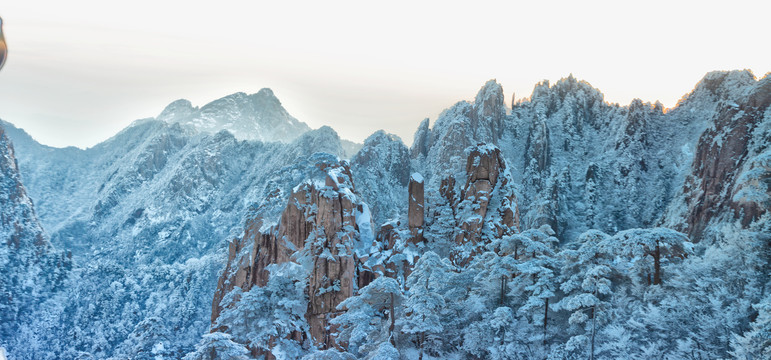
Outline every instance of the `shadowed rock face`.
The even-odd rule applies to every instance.
[[[764,79],[741,103],[727,104],[720,108],[714,120],[714,127],[707,129],[700,137],[694,157],[691,175],[687,177],[685,186],[688,211],[686,230],[692,239],[699,239],[706,228],[712,220],[729,210],[733,210],[734,218],[740,220],[743,226],[747,226],[750,222],[759,218],[768,210],[756,202],[745,202],[735,197],[742,185],[739,178],[741,171],[747,164],[752,152],[759,153],[767,148],[769,139],[762,139],[763,134],[755,134],[756,131],[764,131],[759,127],[771,103],[771,79]],[[771,177],[771,170],[767,165],[760,164],[756,171],[764,173],[756,180],[768,182]],[[757,147],[751,151],[752,146]]]
[[[356,266],[358,259],[355,253],[357,241],[374,240],[360,234],[359,224],[369,218],[368,210],[354,193],[352,177],[348,163],[344,161],[336,164],[317,164],[320,170],[326,172],[325,182],[307,182],[297,187],[291,196],[278,224],[265,228],[260,218],[249,221],[243,238],[234,240],[230,246],[227,267],[219,282],[212,307],[212,322],[216,321],[221,309],[219,304],[225,294],[237,286],[247,291],[253,286],[264,286],[269,279],[268,265],[294,261],[309,264],[308,287],[309,302],[306,317],[310,327],[310,335],[317,346],[324,348],[339,347],[332,335],[336,329],[328,322],[340,313],[336,308],[344,300],[353,295],[354,283],[357,279]],[[251,244],[251,251],[248,255],[244,253]]]
[[[424,210],[424,181],[422,175],[415,173],[410,179],[408,190],[409,199],[408,202],[408,226],[412,234],[412,239],[413,243],[417,243],[423,241],[422,232],[422,228],[424,224],[425,211]]]

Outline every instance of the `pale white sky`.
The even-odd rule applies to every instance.
[[[25,129],[40,142],[54,146],[91,146],[110,137],[137,118],[154,117],[171,101],[184,97],[197,106],[238,91],[251,93],[270,86],[291,114],[315,128],[329,124],[343,137],[359,142],[380,128],[401,136],[408,145],[419,122],[427,116],[434,120],[440,111],[459,100],[471,99],[486,80],[496,78],[503,86],[508,104],[514,91],[517,98],[528,97],[538,80],[555,81],[572,73],[603,91],[608,101],[627,104],[635,97],[672,106],[709,70],[750,68],[758,78],[771,70],[768,17],[771,12],[770,1],[650,1],[642,2],[614,1],[341,1],[144,1],[119,2],[88,0],[51,1],[3,0],[0,6],[10,56],[0,74],[0,117]]]

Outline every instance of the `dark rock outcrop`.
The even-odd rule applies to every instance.
[[[424,183],[423,177],[418,173],[414,173],[411,177],[408,189],[408,194],[409,198],[408,203],[408,226],[412,235],[412,243],[418,243],[423,241],[422,230],[424,223],[425,214]]]

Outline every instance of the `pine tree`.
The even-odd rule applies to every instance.
[[[233,336],[233,340],[265,353],[270,352],[279,359],[289,359],[302,357],[302,350],[300,344],[293,339],[293,335],[308,333],[308,324],[304,317],[307,307],[307,301],[304,294],[306,282],[291,277],[287,274],[295,274],[295,277],[302,277],[303,272],[300,265],[292,263],[270,266],[271,273],[267,284],[263,287],[255,287],[244,293],[238,286],[223,298],[223,310],[216,321],[217,327],[223,327]]]
[[[595,353],[595,342],[597,331],[597,321],[601,314],[609,305],[608,301],[603,299],[611,295],[612,255],[607,253],[607,241],[611,237],[597,230],[590,230],[579,237],[578,242],[582,245],[576,250],[565,250],[560,253],[563,263],[560,288],[566,296],[555,305],[555,309],[569,311],[571,314],[569,320],[570,325],[584,325],[591,318],[588,332],[589,336],[582,334],[574,335],[569,341],[568,351],[581,345],[578,345],[586,339],[589,343],[589,359],[594,359]]]
[[[414,270],[407,279],[408,296],[404,304],[404,316],[396,321],[404,333],[416,335],[418,348],[420,349],[420,358],[422,359],[427,336],[440,333],[444,330],[441,321],[441,314],[446,305],[445,301],[441,293],[444,289],[451,267],[449,263],[445,262],[435,253],[429,251],[422,255],[415,265]]]
[[[334,318],[330,323],[340,325],[340,329],[337,337],[339,341],[348,343],[348,350],[354,354],[365,354],[380,348],[383,343],[396,344],[395,336],[396,310],[400,308],[403,298],[402,290],[396,280],[384,276],[380,276],[359,291],[357,295],[349,298],[338,305],[338,309],[346,312]]]
[[[204,334],[195,351],[186,355],[183,359],[188,360],[216,360],[220,359],[243,360],[249,359],[248,354],[248,350],[241,344],[234,342],[232,336],[228,334],[220,332]]]
[[[692,245],[685,234],[666,228],[654,228],[652,229],[633,229],[622,231],[616,234],[611,242],[616,246],[618,253],[630,258],[630,263],[634,271],[645,279],[649,285],[660,285],[662,281],[662,262],[671,259],[682,259],[692,252]]]
[[[554,246],[559,240],[548,234],[554,234],[547,224],[537,230],[533,229],[523,232],[519,239],[522,245],[522,257],[518,262],[516,268],[517,273],[513,280],[510,295],[523,298],[523,304],[519,307],[518,312],[524,315],[530,315],[535,322],[537,309],[543,309],[542,326],[542,343],[546,345],[549,305],[550,298],[555,296],[557,272],[559,268],[559,263],[554,252]]]

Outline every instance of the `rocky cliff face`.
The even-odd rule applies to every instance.
[[[519,215],[516,192],[511,176],[500,150],[496,146],[480,144],[467,149],[468,157],[466,163],[465,184],[459,193],[459,200],[450,203],[458,203],[454,209],[457,227],[455,233],[456,254],[454,260],[460,264],[465,264],[477,251],[478,247],[503,236],[519,232]]]
[[[334,338],[335,327],[329,321],[342,312],[337,306],[378,276],[394,277],[403,284],[417,256],[426,249],[442,245],[433,232],[425,238],[426,221],[423,177],[416,172],[410,177],[407,196],[402,201],[407,204],[406,221],[394,220],[382,225],[375,240],[368,206],[357,196],[351,169],[347,162],[333,161],[329,158],[317,158],[313,165],[317,173],[294,189],[277,225],[268,226],[263,216],[257,216],[247,222],[244,236],[230,243],[227,266],[219,282],[212,306],[212,321],[215,325],[222,309],[220,304],[227,293],[238,287],[245,291],[257,286],[266,286],[270,276],[270,265],[292,261],[306,265],[308,306],[305,316],[309,326],[309,336],[319,348],[344,348],[346,344],[338,344]],[[497,146],[479,145],[468,149],[466,172],[459,198],[453,200],[454,225],[450,227],[459,245],[458,262],[463,264],[473,255],[478,247],[504,235],[519,232],[519,223],[516,194],[506,163]]]
[[[424,178],[418,173],[414,173],[410,178],[408,189],[408,212],[407,210],[408,226],[412,236],[412,240],[415,244],[423,241],[422,233],[425,220],[425,218]]]
[[[710,127],[702,133],[697,144],[691,173],[687,176],[684,188],[687,210],[686,222],[679,229],[686,231],[694,238],[700,239],[710,223],[721,218],[737,218],[745,227],[768,211],[771,194],[771,163],[769,156],[771,110],[771,78],[767,77],[745,91],[747,92],[735,101],[722,102],[718,106]],[[725,75],[708,79],[706,86],[714,88],[725,82]]]
[[[427,121],[423,121],[415,135],[415,141],[411,152],[414,159],[424,160],[429,163],[431,170],[424,175],[432,186],[448,175],[461,170],[465,157],[465,149],[478,143],[484,143],[496,145],[503,134],[505,126],[506,111],[503,101],[503,91],[501,85],[494,80],[490,80],[480,89],[473,102],[460,102],[443,112],[436,121],[433,128],[429,129]]]
[[[338,347],[333,336],[335,328],[328,322],[340,312],[336,306],[352,295],[357,287],[357,266],[364,253],[373,245],[374,239],[369,208],[356,194],[350,166],[347,161],[332,161],[328,158],[314,164],[318,172],[315,177],[294,188],[278,224],[266,227],[260,217],[248,221],[245,236],[231,243],[227,267],[220,280],[213,304],[212,320],[215,321],[221,309],[219,303],[224,295],[237,286],[247,290],[254,286],[265,286],[269,276],[268,265],[293,261],[306,265],[308,273],[308,305],[306,316],[309,326],[309,335],[317,346],[324,348]]]

